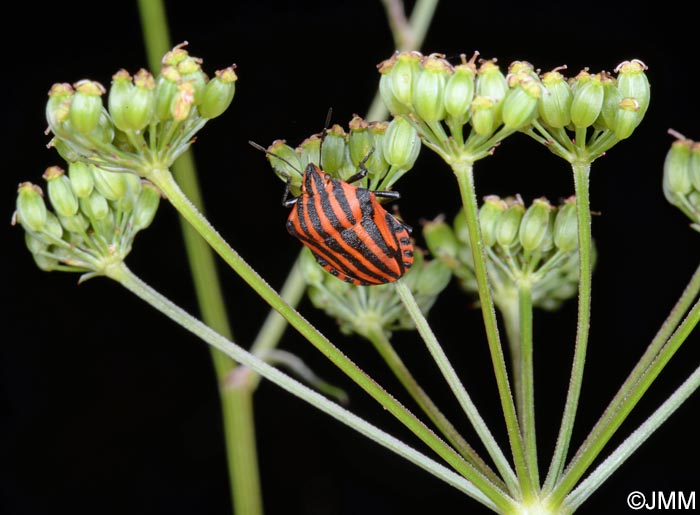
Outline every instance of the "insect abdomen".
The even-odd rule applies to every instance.
[[[312,187],[303,194],[290,214],[287,225],[288,231],[309,247],[316,259],[327,271],[343,280],[354,284],[371,285],[392,282],[401,277],[413,263],[413,251],[407,228],[381,206],[372,192],[364,188],[358,188],[333,178],[321,188],[322,182],[317,180],[306,181]]]

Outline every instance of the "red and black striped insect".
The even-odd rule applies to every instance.
[[[413,263],[413,248],[410,238],[411,228],[386,211],[376,197],[399,199],[398,191],[374,191],[350,184],[363,178],[368,173],[364,165],[372,152],[361,161],[359,173],[345,181],[332,177],[311,162],[307,165],[303,174],[301,192],[298,197],[290,197],[291,176],[288,178],[283,199],[283,206],[293,208],[287,220],[287,231],[309,248],[318,263],[331,274],[346,282],[358,285],[375,285],[393,282],[403,276]],[[251,142],[257,149],[261,147]]]

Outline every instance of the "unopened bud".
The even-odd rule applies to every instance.
[[[576,201],[575,197],[570,197],[557,211],[555,220],[553,237],[555,246],[560,250],[564,252],[569,252],[578,248],[578,226],[576,208]]]
[[[541,83],[530,75],[524,75],[518,81],[509,91],[503,103],[503,124],[507,127],[514,130],[518,130],[528,125],[536,118],[539,99],[542,95]]]
[[[106,199],[95,189],[88,197],[82,198],[79,201],[81,210],[90,220],[99,221],[106,219],[110,213],[110,208]]]
[[[128,130],[137,131],[141,131],[151,122],[155,112],[156,104],[155,81],[152,75],[144,69],[140,69],[134,77],[134,87],[130,94],[128,104],[128,109],[125,115]]]
[[[452,68],[448,62],[441,57],[434,55],[430,55],[422,60],[419,72],[414,81],[412,101],[416,114],[426,122],[437,122],[445,118],[444,92],[446,82],[452,73]]]
[[[685,139],[678,139],[672,143],[664,162],[663,183],[665,196],[670,203],[677,206],[679,202],[678,197],[684,196],[690,192],[692,188],[690,173],[690,162],[692,141]]]
[[[519,234],[521,222],[525,213],[525,209],[521,199],[519,197],[516,199],[509,199],[508,206],[499,219],[495,229],[497,243],[504,248],[508,248],[515,244]]]
[[[549,127],[557,129],[565,127],[570,123],[571,119],[570,113],[573,96],[570,85],[562,74],[555,70],[543,74],[541,81],[545,89],[539,99],[538,110],[540,116],[543,122]]]
[[[202,117],[211,119],[220,116],[230,105],[234,97],[237,77],[235,71],[235,64],[225,69],[216,71],[215,77],[206,84],[199,107],[199,112]]]
[[[469,120],[471,113],[471,104],[474,97],[476,84],[476,68],[473,62],[464,62],[454,67],[454,72],[448,79],[445,85],[444,103],[447,114],[453,118],[457,123],[462,124]]]
[[[439,217],[434,220],[426,222],[423,226],[423,236],[427,246],[432,255],[441,259],[449,261],[454,261],[457,257],[459,244],[451,227],[445,222],[443,217]]]
[[[421,145],[419,137],[415,128],[405,119],[401,116],[397,116],[390,123],[386,131],[383,142],[384,157],[389,164],[398,168],[408,169],[412,167],[419,153]]]
[[[391,78],[391,86],[394,98],[405,107],[412,108],[413,92],[414,82],[417,76],[420,72],[420,62],[423,56],[418,52],[413,51],[411,52],[401,52],[396,55],[395,61],[389,73]]]
[[[69,162],[68,173],[71,187],[76,196],[80,198],[86,197],[91,193],[94,186],[94,177],[89,165],[81,161]]]
[[[51,88],[48,94],[49,98],[47,102],[45,111],[48,124],[52,131],[56,134],[61,133],[61,126],[69,117],[70,107],[73,96],[75,92],[71,85],[67,83],[56,83]]]
[[[602,109],[604,96],[604,89],[600,76],[591,76],[586,72],[581,72],[576,78],[576,82],[573,88],[574,91],[571,108],[571,122],[578,128],[586,128],[592,125],[596,120],[600,114]]]
[[[174,121],[181,122],[187,119],[190,113],[191,109],[195,102],[195,88],[192,82],[184,82],[178,85],[177,90],[170,107],[170,113]]]
[[[472,114],[470,121],[472,128],[478,135],[485,136],[490,136],[496,129],[500,123],[499,105],[496,104],[493,99],[485,96],[476,96],[472,102],[471,110]]]
[[[106,171],[94,165],[90,165],[93,176],[94,184],[95,189],[104,197],[108,200],[115,201],[120,199],[127,192],[127,184],[123,173]]]
[[[546,238],[551,221],[552,207],[546,199],[535,199],[524,215],[520,226],[519,237],[521,245],[526,252],[531,252],[537,250],[541,250]]]
[[[76,214],[78,210],[78,200],[71,187],[71,182],[61,167],[53,166],[46,169],[42,177],[47,181],[48,195],[55,212],[60,216],[70,217]]]
[[[126,118],[129,108],[129,103],[133,89],[134,88],[131,76],[126,69],[122,69],[113,75],[111,85],[108,96],[108,109],[114,125],[120,130],[124,131],[128,130],[128,123]]]
[[[47,222],[47,209],[43,198],[43,194],[40,187],[29,182],[22,182],[18,188],[18,196],[16,202],[16,216],[21,224],[27,231],[38,232],[44,228]]]
[[[202,59],[188,56],[186,58],[177,64],[177,71],[180,73],[183,83],[189,83],[192,87],[193,104],[198,106],[201,101],[207,82],[206,74],[202,71],[201,66]]]
[[[650,85],[647,77],[645,71],[647,67],[642,61],[636,59],[629,61],[625,61],[618,65],[615,70],[617,73],[617,87],[620,93],[623,98],[633,98],[638,102],[639,106],[640,117],[643,117],[649,105],[650,99]]]
[[[78,132],[85,134],[92,132],[98,125],[103,107],[102,96],[105,92],[105,88],[99,83],[95,81],[83,80],[74,84],[75,93],[72,97],[71,101],[69,114],[72,125]]]
[[[321,147],[321,161],[319,164],[323,170],[334,176],[338,176],[338,173],[344,164],[346,155],[346,134],[341,126],[336,124],[327,131]]]
[[[162,69],[156,81],[156,91],[155,89],[156,102],[155,113],[157,118],[162,121],[169,119],[171,115],[171,107],[178,92],[178,85],[181,79],[180,75],[175,68],[167,66]]]
[[[140,193],[136,204],[133,211],[133,227],[138,231],[145,229],[152,223],[158,208],[161,196],[159,189],[154,185],[146,181],[142,181]]]
[[[479,218],[482,235],[482,242],[488,247],[493,246],[496,242],[496,229],[500,218],[506,209],[507,205],[499,196],[491,195],[484,198],[484,202],[479,211]]]

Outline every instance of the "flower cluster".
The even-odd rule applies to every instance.
[[[700,143],[686,138],[674,131],[669,131],[677,138],[672,144],[665,158],[663,174],[663,189],[666,199],[673,205],[679,208],[692,222],[691,227],[700,232]]]
[[[378,65],[382,98],[393,115],[405,117],[414,124],[426,144],[449,162],[466,158],[472,161],[486,156],[495,144],[516,131],[526,132],[572,162],[584,150],[587,156],[599,156],[617,142],[630,136],[641,121],[649,105],[650,90],[643,62],[636,60],[622,62],[615,70],[617,77],[607,72],[592,74],[585,70],[568,79],[561,74],[562,67],[542,74],[526,61],[511,62],[505,75],[495,60],[482,60],[477,67],[477,53],[469,61],[462,55],[460,64],[452,65],[442,55],[436,54],[425,56],[416,51],[398,52]]]
[[[46,116],[50,130],[54,135],[51,143],[67,162],[87,161],[109,171],[131,171],[145,177],[151,168],[168,168],[176,158],[189,148],[194,136],[208,120],[221,115],[228,107],[233,99],[237,77],[233,66],[216,72],[210,80],[201,68],[201,59],[190,56],[182,44],[177,46],[163,57],[161,70],[155,77],[143,68],[132,77],[124,68],[115,73],[109,91],[100,83],[90,80],[82,80],[74,84],[58,83],[51,87],[46,108]],[[107,94],[107,107],[103,100]]]
[[[45,203],[43,190],[38,186],[27,181],[19,185],[13,223],[18,223],[24,228],[26,244],[40,269],[47,271],[59,270],[85,273],[81,280],[102,274],[112,265],[121,263],[130,252],[135,235],[150,225],[156,213],[161,196],[159,190],[150,183],[131,173],[112,173],[82,162],[70,163],[68,173],[58,166],[49,167],[43,175],[52,210]]]
[[[368,288],[354,285],[338,280],[319,267],[310,251],[305,248],[302,253],[301,269],[308,286],[308,294],[311,301],[317,308],[323,310],[327,315],[336,319],[342,332],[349,334],[354,333],[366,338],[372,331],[380,330],[389,335],[392,331],[414,329],[414,323],[391,284],[378,285]],[[452,275],[449,267],[440,260],[425,260],[422,250],[415,248],[413,266],[401,279],[409,288],[422,312],[426,315],[435,302],[438,296],[448,284]]]
[[[503,198],[488,195],[481,206],[479,215],[481,232],[496,304],[501,308],[517,297],[518,288],[524,285],[532,290],[533,305],[546,309],[557,309],[563,301],[576,294],[578,281],[578,237],[575,198],[566,199],[559,207],[552,206],[545,198],[535,199],[527,209],[519,196]],[[423,232],[429,249],[432,254],[449,266],[466,291],[477,292],[470,238],[463,209],[456,216],[452,226],[440,218],[425,224]]]
[[[323,133],[310,136],[296,148],[292,148],[283,140],[276,140],[267,149],[267,156],[275,172],[285,181],[290,181],[291,192],[296,195],[300,192],[304,168],[310,163],[317,163],[322,170],[333,177],[345,180],[357,174],[361,166],[367,169],[367,176],[356,184],[372,190],[388,190],[414,165],[421,147],[417,131],[404,119],[396,119],[391,122],[367,122],[356,114],[349,123],[347,131],[339,125],[334,125]]]

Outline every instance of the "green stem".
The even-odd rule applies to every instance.
[[[512,374],[512,386],[516,399],[516,410],[518,414],[523,413],[522,383],[520,362],[521,364],[520,331],[520,307],[517,295],[503,295],[501,300],[497,306],[502,315],[506,334],[508,340]]]
[[[227,383],[222,386],[222,407],[225,424],[228,459],[230,469],[235,513],[243,515],[263,513],[262,498],[258,465],[254,417],[253,389],[245,378],[246,367],[237,367],[235,371],[230,373]],[[220,350],[215,353],[225,355]]]
[[[511,492],[519,492],[520,490],[517,479],[508,461],[471,399],[456,373],[415,300],[408,286],[402,280],[393,283],[407,311],[411,317],[433,358],[463,410],[472,424]]]
[[[113,279],[177,323],[209,344],[282,388],[383,446],[403,457],[495,511],[512,512],[514,508],[513,500],[498,491],[473,484],[436,462],[309,388],[268,364],[222,336],[183,310],[142,281],[121,262],[105,271],[105,275]]]
[[[544,489],[549,490],[559,479],[563,470],[570,443],[582,385],[589,331],[591,294],[592,266],[591,216],[589,202],[589,184],[590,162],[573,163],[578,229],[579,253],[579,286],[577,328],[575,348],[571,374],[561,425],[554,452],[545,483]]]
[[[368,376],[273,290],[225,241],[184,195],[168,170],[154,168],[146,173],[148,179],[158,186],[170,202],[237,274],[266,302],[283,316],[294,328],[331,361],[448,463],[460,473],[471,481],[497,504],[504,505],[509,504],[504,494],[480,474],[450,447],[441,440],[419,420]]]
[[[576,509],[596,490],[667,420],[700,386],[700,366],[690,376],[650,417],[621,444],[617,447],[613,453],[602,463],[566,497],[564,504],[572,510]]]
[[[536,436],[535,413],[534,380],[533,345],[533,311],[531,286],[521,281],[519,285],[520,356],[520,364],[521,390],[520,394],[522,411],[520,417],[522,428],[527,462],[533,484],[539,488],[539,479]]]
[[[365,337],[371,341],[375,348],[390,368],[402,385],[418,405],[445,437],[461,455],[491,481],[502,489],[506,488],[502,481],[481,458],[475,450],[469,445],[421,387],[408,369],[403,361],[391,344],[385,333],[381,328],[368,328]]]
[[[478,218],[478,208],[473,176],[473,164],[467,161],[457,160],[451,164],[458,182],[466,217],[483,319],[501,404],[505,420],[509,441],[513,455],[517,475],[520,482],[524,497],[528,499],[534,497],[534,486],[531,481],[531,476],[527,468],[525,454],[514,402],[508,379],[508,375],[498,329],[493,299],[489,285],[484,250]]]
[[[571,463],[560,480],[553,489],[549,498],[554,505],[562,502],[564,498],[572,489],[633,409],[690,333],[700,320],[700,301],[698,301],[647,369],[627,394],[624,400],[606,425],[600,430],[598,435],[580,455],[575,463]]]
[[[692,303],[700,292],[700,265],[696,270],[684,291],[641,358],[635,366],[583,443],[571,461],[570,467],[576,464],[587,450],[599,437],[602,431],[609,425],[622,404],[640,379],[652,364],[665,344],[676,329]]]
[[[227,356],[212,348],[210,352],[219,387],[223,427],[228,465],[232,500],[235,514],[258,515],[263,513],[254,435],[255,429],[252,402],[253,387],[245,382],[248,392],[238,388],[233,392],[223,389],[223,385],[236,367],[236,363]],[[205,323],[221,334],[230,339],[232,335],[216,265],[212,251],[190,225],[181,220],[181,229],[200,312]],[[165,8],[162,0],[139,0],[138,3],[149,66],[154,71],[160,67],[162,57],[171,47]],[[192,152],[188,151],[182,155],[173,166],[173,172],[180,187],[201,212],[204,208]]]

